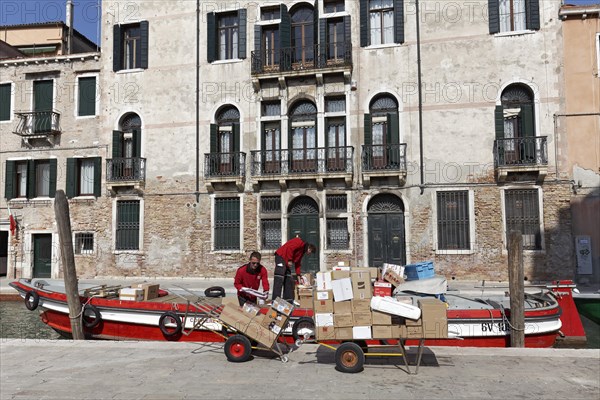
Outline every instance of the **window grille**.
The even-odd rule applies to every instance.
[[[94,234],[89,232],[83,233],[75,233],[75,248],[74,250],[75,254],[83,255],[84,254],[93,254],[94,244]]]
[[[281,112],[281,105],[279,101],[263,101],[261,107],[261,115],[264,116],[280,116]]]
[[[325,108],[326,112],[344,112],[345,110],[345,98],[343,97],[328,97],[327,99],[326,97]]]
[[[466,250],[470,249],[470,232],[469,209],[469,196],[468,191],[441,191],[437,193],[437,214],[438,250]]]
[[[326,195],[326,210],[334,212],[347,212],[347,197],[344,193],[340,195]]]
[[[343,218],[327,218],[327,249],[349,249],[349,234],[348,230],[347,219]]]
[[[215,250],[236,250],[240,248],[240,198],[217,198],[215,201]]]
[[[530,250],[541,250],[541,241],[538,189],[512,189],[505,191],[506,227],[506,237],[513,229],[522,233],[523,248]]]
[[[136,200],[128,201],[117,201],[117,217],[116,238],[116,242],[115,246],[116,250],[139,250],[140,211],[140,201]]]
[[[280,197],[276,196],[261,196],[261,213],[271,214],[276,213],[281,213],[281,201]]]
[[[269,250],[274,250],[278,249],[281,245],[281,219],[263,219],[261,222],[261,245],[262,249]]]

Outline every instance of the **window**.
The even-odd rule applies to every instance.
[[[313,8],[310,6],[305,5],[295,6],[291,12],[291,26],[292,30],[291,41],[291,47],[293,48],[292,63],[298,63],[303,65],[312,62],[314,59],[314,54],[315,36]]]
[[[437,250],[470,250],[470,222],[469,199],[469,192],[465,190],[463,191],[441,191],[437,192]]]
[[[281,112],[281,105],[280,101],[263,101],[261,104],[261,115],[267,117],[279,117]]]
[[[140,200],[121,200],[117,202],[117,218],[115,250],[139,250],[140,226]]]
[[[142,21],[138,23],[122,25],[114,25],[113,30],[114,39],[113,58],[113,70],[116,71],[134,69],[148,69],[148,38],[149,26],[147,21]]]
[[[327,13],[332,13],[341,12],[345,11],[344,0],[324,0],[324,12]]]
[[[216,198],[215,201],[214,250],[240,250],[240,198]]]
[[[7,83],[3,84],[0,84],[0,121],[11,121],[11,95],[12,97],[11,90],[12,86],[11,83]]]
[[[523,249],[530,250],[541,250],[540,212],[538,190],[536,189],[511,189],[505,191],[506,234],[507,239],[510,232],[514,230],[519,231],[522,235],[523,245]]]
[[[397,168],[405,163],[404,146],[399,143],[399,127],[398,104],[394,97],[387,94],[382,94],[377,96],[371,101],[369,114],[365,114],[364,119],[364,133],[363,160],[365,170],[376,170],[392,168]]]
[[[280,18],[280,7],[276,6],[272,6],[274,7],[262,7],[261,10],[261,19],[262,21],[269,20],[275,20]]]
[[[96,115],[96,102],[97,98],[96,85],[96,77],[95,76],[91,77],[78,77],[78,109],[77,116],[92,116]]]
[[[67,159],[66,195],[70,198],[78,196],[92,196],[99,197],[101,194],[101,157],[91,157],[89,158],[71,158]]]
[[[290,155],[290,172],[301,172],[316,171],[317,167],[317,155],[316,151],[317,135],[316,131],[317,111],[316,107],[313,102],[305,101],[301,101],[291,108],[290,115]]]
[[[398,43],[404,43],[404,0],[360,0],[360,7],[361,29],[360,33],[361,39],[361,47],[372,45],[376,45]]]
[[[15,198],[19,198],[54,197],[56,190],[57,164],[56,159],[50,159],[48,160],[37,160],[15,161],[7,160],[6,165],[5,196],[8,200]]]
[[[207,16],[207,57],[209,63],[217,60],[246,59],[246,36],[247,14],[246,9],[240,9],[234,12],[218,13],[210,12]]]
[[[327,229],[327,249],[349,249],[349,241],[348,218],[344,215],[347,211],[347,197],[344,193],[340,195],[326,195],[326,207],[327,217],[326,221]]]
[[[210,176],[217,175],[223,175],[240,174],[245,165],[241,162],[240,147],[240,115],[239,110],[235,107],[230,105],[226,105],[219,110],[215,116],[216,124],[210,124],[210,153],[208,156],[208,172]]]
[[[539,0],[488,0],[489,32],[492,34],[504,32],[508,32],[528,30],[540,30]]]
[[[345,116],[336,116],[345,112],[345,96],[334,97],[327,97],[325,101],[326,119],[325,117],[326,129],[326,138],[327,154],[326,167],[327,171],[346,171],[347,167],[350,167],[352,155],[351,148],[346,148]]]
[[[94,234],[90,232],[82,232],[80,233],[75,233],[74,249],[74,253],[78,255],[90,254],[94,254]]]
[[[261,226],[261,248],[265,250],[277,250],[281,245],[281,239],[282,235],[281,230],[281,200],[279,196],[262,196],[260,204]]]
[[[273,21],[267,24],[258,23],[254,25],[254,50],[252,54],[252,73],[259,73],[290,69],[293,56],[290,52],[292,31],[290,15],[285,4],[281,4],[277,7],[261,8],[261,21]],[[284,50],[286,52],[283,58],[279,57]],[[284,63],[280,66],[280,59]]]

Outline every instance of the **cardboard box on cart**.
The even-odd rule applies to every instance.
[[[414,320],[406,319],[405,324],[400,326],[400,337],[405,338],[448,338],[447,311],[446,304],[435,298],[424,298],[417,301],[421,310],[421,318]]]

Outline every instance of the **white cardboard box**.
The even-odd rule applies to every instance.
[[[315,316],[315,326],[319,327],[326,326],[334,326],[334,324],[333,313],[316,313]]]
[[[398,301],[392,297],[373,297],[371,300],[371,309],[390,314],[396,315],[415,320],[419,319],[421,315],[421,310],[419,307],[408,304]]]
[[[119,290],[119,300],[136,301],[143,301],[144,299],[144,289],[136,288],[123,288]]]
[[[332,283],[331,274],[330,270],[325,272],[317,272],[317,290],[331,290],[332,288]]]
[[[399,265],[387,263],[383,263],[382,268],[382,276],[383,276],[387,270],[391,270],[403,278],[404,274],[405,267]]]
[[[353,332],[353,338],[356,339],[371,339],[372,335],[371,326],[355,326],[352,328]]]
[[[332,281],[333,294],[335,302],[349,300],[353,298],[353,293],[352,282],[350,278],[345,278],[341,279],[337,279]]]

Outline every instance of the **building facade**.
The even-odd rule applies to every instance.
[[[94,252],[78,265],[81,276],[231,276],[252,250],[261,250],[266,265],[273,265],[273,254],[279,245],[297,235],[317,245],[317,254],[304,260],[302,269],[315,271],[343,261],[350,265],[378,266],[385,262],[403,264],[433,259],[438,273],[457,279],[507,279],[507,232],[518,229],[523,235],[525,275],[529,280],[572,278],[575,270],[569,204],[572,188],[566,168],[557,162],[560,128],[555,128],[554,115],[564,113],[562,25],[557,18],[561,1],[485,1],[462,3],[420,1],[384,0],[320,0],[275,2],[226,1],[200,2],[199,13],[194,2],[104,2],[100,88],[99,143],[107,147],[102,163],[101,194],[91,203],[95,211],[73,217],[74,222],[94,226]]]

